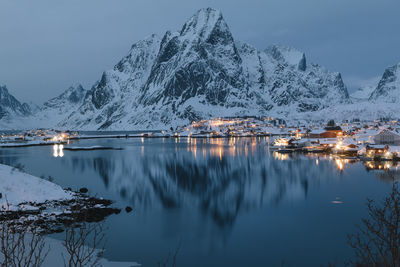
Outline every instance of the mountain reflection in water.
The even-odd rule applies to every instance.
[[[171,144],[170,141],[150,149],[143,145],[140,149],[141,153],[132,153],[128,150],[115,153],[111,156],[101,156],[101,154],[88,158],[77,157],[73,155],[64,158],[66,164],[75,169],[82,171],[89,168],[97,171],[106,187],[120,194],[125,199],[129,200],[135,207],[148,208],[158,205],[165,209],[178,209],[184,206],[195,209],[212,217],[216,224],[222,227],[232,225],[239,213],[260,207],[266,203],[277,205],[284,200],[296,200],[306,198],[310,184],[319,185],[320,179],[324,179],[333,171],[337,171],[335,165],[322,157],[317,164],[315,158],[297,155],[292,156],[271,154],[268,148],[268,139],[255,138],[225,139],[202,139],[188,138]]]
[[[218,226],[225,227],[233,224],[239,213],[259,208],[265,204],[278,205],[283,201],[296,201],[306,199],[309,187],[318,185],[327,179],[335,179],[331,172],[341,172],[352,164],[359,164],[357,160],[336,158],[326,155],[311,155],[283,154],[269,151],[269,138],[236,138],[224,139],[220,138],[204,139],[189,138],[171,139],[163,139],[156,142],[142,138],[133,148],[120,151],[97,151],[78,153],[68,153],[61,159],[65,169],[69,168],[81,174],[88,170],[96,172],[107,189],[118,194],[136,208],[147,209],[158,207],[165,209],[178,209],[183,207],[198,211],[212,218]],[[376,178],[386,182],[400,179],[399,163],[388,162],[363,162],[367,170],[376,172]],[[18,153],[10,155],[0,149],[0,163],[14,166],[18,163]],[[61,152],[57,149],[58,157]],[[53,157],[55,149],[53,146]]]

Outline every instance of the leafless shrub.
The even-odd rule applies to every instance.
[[[361,225],[357,226],[358,230],[357,233],[348,236],[348,243],[355,253],[355,260],[348,263],[348,265],[355,266],[361,266],[382,267],[391,266],[396,267],[400,266],[400,228],[400,192],[398,183],[394,183],[390,195],[384,199],[381,205],[369,199],[367,200],[368,218],[362,219]]]
[[[174,253],[169,252],[167,257],[165,260],[157,262],[158,266],[159,267],[169,267],[167,266],[176,267],[177,265],[177,258],[181,245],[181,241],[180,241]]]
[[[63,244],[68,254],[67,256],[62,255],[64,262],[64,266],[72,267],[93,266],[99,266],[99,261],[104,252],[105,242],[105,235],[103,232],[103,223],[89,223],[84,221],[82,222],[75,221],[68,225],[65,230],[65,239]]]
[[[44,238],[34,227],[26,227],[15,229],[13,226],[3,222],[0,227],[0,243],[1,266],[6,267],[38,267],[42,265],[50,250],[50,248],[46,246]]]

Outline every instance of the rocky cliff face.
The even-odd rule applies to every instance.
[[[388,68],[387,68],[384,73],[378,85],[369,98],[369,100],[373,102],[384,103],[400,103],[400,63],[396,65]]]
[[[0,86],[0,120],[4,120],[9,119],[16,116],[27,116],[31,114],[31,110],[30,106],[26,103],[22,103],[17,100],[14,96],[10,94],[6,86]]]

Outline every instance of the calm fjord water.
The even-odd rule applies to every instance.
[[[0,150],[0,163],[12,165],[22,164],[26,172],[37,176],[52,177],[57,184],[77,190],[86,186],[91,194],[114,200],[116,206],[123,208],[128,205],[133,207],[133,212],[112,216],[106,220],[107,240],[105,257],[114,261],[135,261],[145,266],[156,266],[158,261],[166,259],[169,252],[173,253],[179,244],[178,266],[281,266],[282,261],[293,266],[318,266],[332,262],[341,263],[352,255],[346,243],[346,235],[354,231],[355,226],[366,213],[365,206],[366,198],[380,199],[390,191],[391,184],[385,180],[384,173],[369,171],[360,163],[344,164],[343,168],[332,158],[299,155],[276,155],[268,149],[269,138],[212,139],[110,139],[77,141],[73,146],[105,145],[124,149],[100,151],[54,151],[53,147],[10,148]]]

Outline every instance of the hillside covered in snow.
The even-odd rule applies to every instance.
[[[399,64],[389,67],[385,70],[377,85],[368,85],[359,89],[351,95],[352,104],[339,105],[335,105],[315,113],[299,114],[292,115],[291,118],[296,119],[319,120],[325,120],[328,118],[339,120],[351,120],[355,119],[366,120],[372,120],[384,118],[387,119],[400,119],[399,109],[400,105],[400,62]]]

